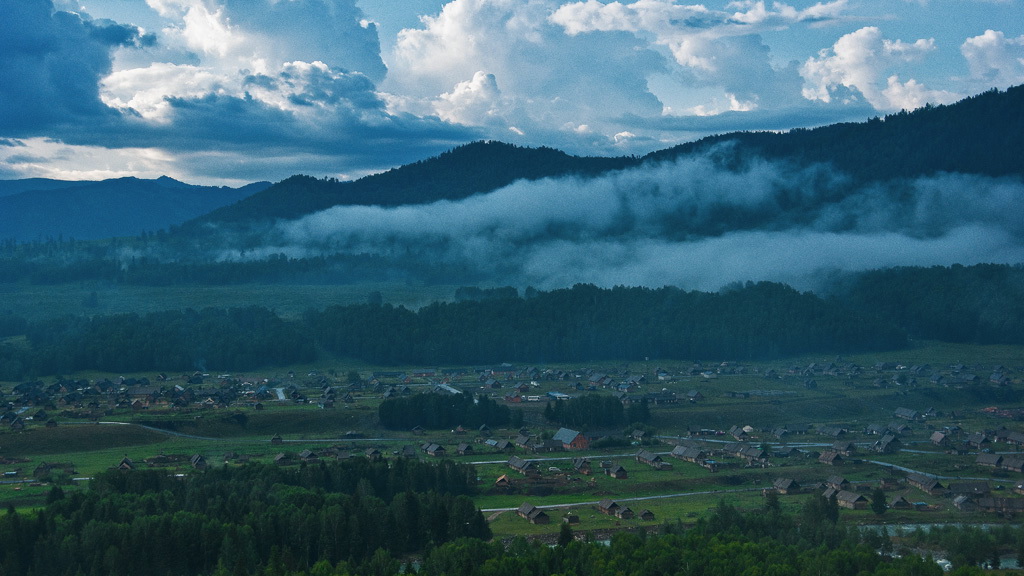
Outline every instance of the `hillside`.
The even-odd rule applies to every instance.
[[[518,180],[531,180],[576,174],[590,176],[632,165],[636,160],[629,158],[609,158],[577,157],[549,148],[525,148],[499,142],[473,142],[435,157],[354,181],[320,180],[306,176],[294,176],[233,205],[224,207],[190,224],[195,225],[205,222],[239,222],[280,218],[295,218],[337,205],[365,205],[396,206],[406,204],[421,204],[442,200],[456,200],[497,189]]]
[[[189,185],[167,177],[149,180],[128,177],[92,182],[81,182],[38,179],[7,181],[0,183],[0,239],[14,239],[23,242],[63,237],[84,240],[136,235],[168,228],[244,198],[269,186],[265,181],[238,188]]]
[[[500,188],[516,181],[573,175],[594,176],[620,169],[702,155],[715,146],[727,142],[735,143],[737,158],[759,157],[790,161],[797,165],[830,164],[861,183],[952,172],[993,176],[1024,176],[1020,153],[1024,145],[1024,85],[1001,91],[992,90],[950,105],[925,107],[911,112],[904,111],[859,123],[836,124],[814,129],[797,129],[787,132],[741,132],[718,135],[655,152],[642,157],[577,157],[549,148],[525,148],[499,142],[473,142],[438,156],[347,183],[296,175],[235,204],[218,209],[190,224],[189,230],[202,223],[292,219],[338,205],[398,206],[460,199]]]
[[[715,136],[649,154],[643,159],[657,161],[673,159],[699,153],[724,142],[734,142],[743,153],[774,159],[789,159],[799,164],[828,163],[862,182],[926,176],[942,172],[951,172],[992,176],[1024,176],[1024,163],[1020,160],[1024,146],[1024,86],[1015,86],[1003,92],[991,90],[950,105],[928,106],[909,112],[905,111],[864,122],[838,124],[812,129],[795,129],[785,133],[763,132],[733,133]]]

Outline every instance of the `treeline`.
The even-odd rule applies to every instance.
[[[0,343],[0,380],[18,380],[30,376],[88,370],[98,370],[117,373],[153,370],[243,370],[266,366],[281,366],[314,361],[316,352],[313,340],[301,331],[301,326],[285,321],[269,310],[258,307],[170,311],[142,315],[124,314],[91,317],[68,316],[26,324],[24,333],[28,344]]]
[[[644,423],[650,421],[650,412],[646,400],[630,403],[628,408],[624,408],[623,403],[614,396],[593,394],[547,403],[543,416],[549,421],[568,427],[587,429],[592,428],[605,428],[634,423]]]
[[[618,287],[604,290],[588,284],[547,292],[531,292],[532,296],[432,304],[414,312],[401,307],[367,305],[336,307],[308,314],[305,320],[316,340],[326,349],[338,355],[359,358],[375,364],[443,364],[466,365],[507,361],[562,362],[655,358],[697,359],[704,358],[759,359],[814,352],[894,349],[907,342],[897,327],[877,317],[853,312],[839,305],[777,283],[752,283],[719,293],[691,292],[669,287],[657,289]]]
[[[1024,167],[1019,158],[1019,152],[1024,146],[1024,116],[1019,112],[1024,103],[1024,86],[1014,86],[1002,92],[994,89],[949,105],[928,105],[913,111],[902,111],[865,122],[836,124],[812,129],[795,129],[788,132],[749,132],[718,135],[649,154],[645,159],[668,160],[703,152],[723,142],[736,142],[739,155],[791,161],[801,164],[820,163],[831,165],[861,183],[914,178],[943,172],[977,174],[992,176],[1024,176]]]
[[[719,293],[689,292],[675,288],[624,288],[602,289],[588,284],[550,292],[529,291],[529,296],[431,304],[415,312],[400,306],[370,304],[332,307],[306,313],[301,320],[288,323],[264,308],[186,310],[156,313],[63,318],[27,324],[26,343],[0,343],[0,379],[19,380],[25,377],[85,370],[132,372],[151,370],[212,370],[237,371],[314,361],[318,347],[338,356],[359,359],[372,364],[468,365],[504,362],[580,362],[653,358],[693,359],[722,358],[744,360],[820,352],[849,352],[899,348],[906,339],[896,326],[780,284],[758,283]]]
[[[578,537],[568,525],[562,526],[556,546],[519,537],[509,542],[491,541],[485,523],[466,496],[397,494],[390,501],[360,493],[358,485],[352,493],[311,490],[288,480],[279,483],[270,470],[211,471],[185,480],[134,473],[112,472],[100,475],[89,492],[63,496],[56,488],[47,507],[33,513],[0,515],[0,567],[4,574],[103,574],[304,576],[393,576],[414,571],[422,576],[539,576],[573,574],[592,576],[704,576],[828,574],[834,576],[940,576],[943,572],[937,563],[893,542],[887,533],[842,525],[836,504],[821,497],[811,498],[796,514],[782,513],[777,496],[770,495],[761,508],[741,511],[723,501],[691,527],[668,521],[658,533],[618,531],[605,544]],[[974,528],[951,526],[905,539],[906,546],[920,546],[952,558],[957,576],[981,575],[977,563],[1021,546],[1024,530],[1007,527],[990,536]],[[397,558],[413,548],[423,555],[415,567],[402,567]],[[431,508],[431,501],[451,497],[451,508]],[[383,541],[375,540],[384,530],[392,530]],[[933,547],[946,541],[951,549]],[[409,539],[419,540],[418,549]]]
[[[0,337],[25,335],[25,339],[0,340],[0,380],[16,380],[81,370],[124,372],[201,369],[235,371],[312,362],[320,351],[377,365],[474,365],[507,362],[550,363],[658,358],[688,360],[713,359],[756,360],[811,353],[854,352],[898,349],[906,345],[908,337],[956,342],[1024,344],[1024,266],[986,265],[877,270],[850,276],[829,286],[826,299],[776,283],[749,283],[710,293],[672,288],[599,288],[589,284],[546,292],[529,289],[520,297],[515,289],[460,290],[458,301],[431,304],[416,311],[378,302],[308,311],[299,319],[288,322],[265,308],[211,309],[86,317],[74,316],[32,322],[11,311],[0,314]]]
[[[987,344],[1024,344],[1024,266],[982,264],[973,266],[929,267],[905,267],[866,271],[832,287],[832,299],[844,301],[850,306],[862,310],[873,310],[901,326],[914,338]]]
[[[462,425],[471,429],[476,429],[483,425],[492,426],[504,426],[513,423],[513,414],[510,408],[482,394],[478,396],[470,394],[429,394],[419,393],[412,396],[385,399],[378,408],[378,414],[381,425],[389,429],[399,429],[406,430],[418,426],[428,429],[437,429],[452,428]],[[519,426],[522,426],[522,413],[517,416]]]
[[[43,286],[85,282],[98,282],[132,286],[170,286],[191,285],[218,286],[260,283],[324,283],[339,284],[388,281],[396,274],[414,273],[429,279],[440,272],[423,263],[390,261],[380,256],[367,254],[337,254],[304,258],[289,258],[282,255],[272,255],[265,258],[234,261],[178,260],[165,261],[158,258],[141,256],[122,260],[117,253],[123,245],[129,250],[145,250],[146,240],[131,239],[112,242],[106,247],[74,241],[0,247],[0,284],[25,284]],[[182,248],[183,253],[189,253],[187,248]]]
[[[362,573],[374,574],[374,562],[391,563],[391,558],[418,553],[453,539],[470,537],[486,540],[492,536],[486,522],[470,498],[474,469],[451,463],[434,466],[406,460],[379,463],[357,460],[285,470],[267,464],[217,469],[177,479],[163,471],[110,471],[97,475],[87,492],[76,491],[66,496],[54,487],[47,506],[33,515],[10,512],[0,518],[0,574],[192,575],[217,574],[287,574],[308,571],[315,565],[347,565]]]

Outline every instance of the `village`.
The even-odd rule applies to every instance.
[[[102,422],[139,423],[201,438],[212,421],[237,426],[233,448],[219,453],[196,440],[197,452],[171,453],[159,444],[106,463],[109,468],[164,468],[180,473],[258,460],[286,466],[349,458],[452,459],[478,467],[481,508],[515,512],[531,524],[544,525],[561,509],[567,522],[578,522],[581,502],[600,515],[622,521],[657,524],[668,510],[662,501],[632,501],[662,494],[732,494],[741,499],[762,498],[768,491],[795,502],[818,494],[851,511],[870,511],[880,489],[891,513],[1012,517],[1024,512],[1024,426],[1017,426],[1022,404],[965,406],[963,396],[999,397],[1020,389],[1019,370],[1000,364],[907,365],[897,362],[877,362],[866,367],[851,361],[793,364],[692,363],[666,367],[625,365],[584,368],[492,367],[349,372],[310,370],[257,376],[192,374],[86,379],[59,378],[15,384],[3,392],[7,409],[0,417],[5,433],[15,435]],[[480,426],[437,431],[413,424],[405,431],[379,429],[374,410],[385,400],[423,394],[480,394],[523,412],[519,428]],[[544,407],[586,395],[614,396],[624,407],[643,403],[651,408],[651,422],[628,429],[575,429],[554,425],[543,418]],[[42,483],[49,479],[88,475],[69,455],[18,458],[5,454],[9,441],[0,444],[5,480]],[[306,429],[252,436],[286,419],[306,418]],[[848,414],[822,411],[823,402],[846,409]],[[222,437],[208,446],[232,444]]]

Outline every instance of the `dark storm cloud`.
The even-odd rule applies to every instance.
[[[221,164],[205,162],[211,175],[224,171],[224,165],[245,164],[252,172],[238,175],[245,179],[282,179],[296,172],[328,174],[379,170],[441,152],[450,146],[481,136],[476,129],[452,125],[435,118],[390,114],[379,96],[374,80],[384,74],[375,29],[369,24],[360,26],[355,2],[278,2],[259,7],[237,1],[227,6],[236,26],[270,26],[282,36],[268,46],[295,60],[261,74],[233,71],[240,91],[224,90],[234,80],[226,75],[202,94],[162,96],[167,114],[157,122],[131,107],[112,108],[101,99],[100,83],[112,73],[112,54],[115,49],[148,49],[157,42],[153,35],[142,34],[136,27],[57,10],[50,0],[0,2],[0,21],[5,22],[5,33],[0,35],[0,135],[9,138],[48,137],[67,144],[121,148],[161,148],[172,153],[191,155],[203,149]],[[139,89],[193,82],[188,76],[209,74],[200,66],[165,65],[171,76],[162,75],[159,69],[140,69],[133,85]],[[258,153],[267,171],[230,153],[250,155]],[[338,64],[314,62],[318,56]],[[344,43],[336,35],[347,34]]]
[[[0,131],[6,135],[35,136],[55,127],[71,123],[94,122],[102,124],[116,120],[120,115],[101,101],[98,87],[100,79],[111,71],[110,51],[113,46],[141,42],[138,31],[111,23],[94,24],[73,13],[56,11],[49,0],[20,0],[0,3],[0,22],[4,22],[4,33],[0,35]]]

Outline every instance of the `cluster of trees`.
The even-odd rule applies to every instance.
[[[300,258],[291,258],[278,254],[259,259],[232,261],[209,261],[203,258],[166,260],[142,255],[122,260],[119,253],[126,247],[133,251],[146,252],[149,240],[145,237],[130,239],[115,239],[107,243],[89,243],[70,240],[38,243],[0,245],[0,284],[23,283],[42,286],[86,282],[96,282],[138,286],[209,285],[233,285],[257,283],[349,283],[386,281],[400,268],[405,273],[423,273],[429,278],[432,273],[428,265],[404,262],[397,265],[378,255],[364,254],[338,254]],[[198,254],[193,248],[178,246],[181,254]],[[184,243],[167,238],[168,243]]]
[[[471,428],[478,428],[482,425],[493,426],[522,426],[522,411],[515,413],[507,406],[499,403],[484,395],[475,396],[471,394],[429,394],[419,393],[411,396],[386,399],[379,405],[378,412],[380,423],[386,428],[407,430],[418,425],[427,429],[439,429],[452,428],[461,425]]]
[[[882,536],[887,538],[891,536],[898,537],[904,546],[916,549],[943,550],[954,566],[972,566],[985,563],[997,569],[1001,566],[1000,556],[1008,552],[1016,552],[1019,563],[1024,557],[1024,534],[1020,528],[1008,525],[990,526],[985,528],[967,525],[934,525],[925,530],[919,526],[911,531],[901,531],[897,534],[890,535],[887,529]]]
[[[626,409],[620,400],[613,396],[592,394],[546,404],[543,416],[549,421],[568,427],[585,429],[614,427],[631,423],[644,423],[650,421],[650,411],[646,400],[631,403]]]
[[[973,266],[929,267],[903,267],[868,271],[849,278],[846,282],[832,287],[833,299],[845,301],[849,306],[864,310],[873,310],[902,326],[912,337],[945,341],[991,344],[1024,344],[1024,266],[982,264]]]
[[[510,361],[547,362],[590,361],[612,359],[672,358],[685,359],[710,358],[758,359],[813,352],[894,349],[906,344],[905,335],[893,325],[870,315],[853,312],[841,306],[777,283],[751,283],[718,293],[693,292],[669,287],[658,289],[618,287],[604,290],[589,284],[519,297],[431,304],[415,312],[400,307],[367,305],[336,307],[308,314],[305,319],[317,341],[334,354],[363,359],[374,364],[451,364],[464,365]]]
[[[161,471],[110,471],[96,476],[89,491],[64,495],[55,487],[44,510],[21,515],[10,510],[0,520],[0,570],[5,574],[92,574],[115,575],[287,574],[308,571],[314,566],[347,564],[362,573],[374,573],[373,562],[416,553],[456,538],[490,539],[490,529],[468,495],[476,472],[450,463],[446,471],[428,469],[430,465],[396,460],[394,468],[361,460],[314,466],[288,471],[262,465],[217,469],[180,479]]]
[[[650,154],[644,159],[667,160],[701,152],[723,142],[736,142],[740,156],[754,156],[793,161],[803,164],[816,163],[830,164],[860,182],[873,182],[916,177],[943,172],[978,174],[993,176],[1024,176],[1024,171],[1017,153],[1024,145],[1024,119],[1019,112],[1024,103],[1024,86],[1016,86],[1001,92],[994,89],[950,105],[926,106],[910,112],[903,111],[865,122],[836,124],[813,129],[796,129],[786,133],[766,132],[731,133],[707,138]]]
[[[309,311],[298,320],[286,321],[265,308],[212,309],[86,317],[68,316],[34,323],[10,311],[0,314],[0,337],[25,334],[25,341],[0,341],[0,380],[14,380],[86,369],[113,372],[201,369],[235,371],[315,361],[317,350],[374,364],[469,365],[505,362],[581,362],[654,358],[693,360],[714,358],[744,360],[773,358],[810,353],[853,352],[899,349],[907,344],[907,332],[916,338],[959,342],[1024,344],[1024,266],[986,265],[895,269],[868,271],[833,283],[824,298],[777,283],[746,283],[710,293],[667,287],[657,289],[582,285],[547,292],[527,289],[522,297],[513,288],[461,289],[455,302],[435,302],[416,311],[376,301]]]
[[[1008,526],[986,531],[973,527],[947,526],[901,534],[895,544],[889,532],[842,525],[835,499],[810,498],[796,514],[782,512],[778,496],[771,493],[760,508],[742,511],[723,501],[692,525],[668,521],[659,533],[617,531],[606,544],[578,538],[567,525],[562,527],[557,546],[517,538],[509,542],[492,541],[487,524],[471,500],[473,469],[448,462],[446,472],[424,463],[402,460],[384,463],[359,460],[290,469],[259,465],[211,470],[181,479],[156,471],[110,471],[97,475],[88,490],[66,494],[54,487],[44,508],[20,514],[11,507],[0,519],[0,571],[5,574],[101,574],[309,576],[394,576],[407,572],[397,560],[414,555],[421,559],[415,572],[424,576],[481,576],[573,574],[628,576],[668,575],[701,576],[829,574],[836,576],[941,576],[943,570],[933,561],[909,550],[932,550],[951,559],[959,576],[982,575],[978,563],[996,561],[1000,553],[1024,550],[1024,529]]]
[[[8,343],[0,345],[0,379],[21,379],[25,376],[91,370],[111,372],[134,372],[150,370],[241,370],[270,365],[287,365],[312,361],[315,357],[314,342],[293,323],[288,323],[264,307],[170,311],[142,315],[128,314],[89,317],[68,316],[26,324],[25,333],[29,347]]]

